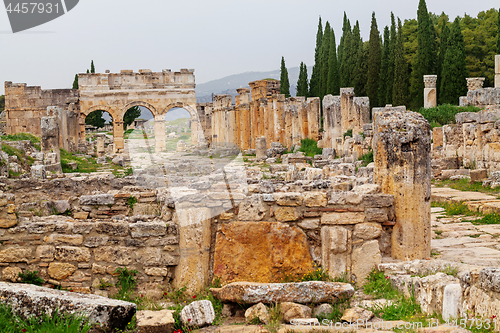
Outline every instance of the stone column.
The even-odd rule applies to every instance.
[[[349,123],[350,116],[352,113],[354,94],[354,88],[350,87],[350,88],[340,88],[341,104],[341,136],[348,130],[352,128]]]
[[[300,130],[298,106],[296,104],[290,106],[291,108],[292,129],[292,145],[300,145],[301,143],[301,135]]]
[[[239,123],[239,127],[240,145],[241,149],[249,149],[251,145],[251,133],[250,110],[250,90],[247,88],[238,88],[237,91],[239,95],[238,97]]]
[[[160,115],[155,117],[154,122],[155,145],[155,152],[158,153],[166,150],[165,131],[165,115]],[[192,129],[191,127],[192,132],[190,133],[195,133],[196,135],[196,128],[194,132],[192,127],[196,127],[195,122],[191,121]]]
[[[293,129],[292,120],[292,114],[290,102],[287,98],[285,101],[284,117],[285,121],[284,132],[285,141],[284,145],[290,150],[293,148],[292,135],[292,127]]]
[[[495,80],[494,87],[496,88],[500,88],[500,55],[495,55]]]
[[[261,159],[266,158],[267,154],[266,153],[267,148],[266,147],[266,138],[263,136],[262,136],[255,139],[256,143],[256,159]]]
[[[320,121],[320,101],[318,97],[314,97],[312,98],[308,98],[306,102],[306,106],[308,118],[308,126],[309,138],[318,141],[319,139],[319,130],[321,126]]]
[[[483,88],[483,86],[485,78],[483,77],[474,77],[472,78],[466,78],[468,91],[471,91],[481,89]]]
[[[363,125],[369,123],[370,123],[370,105],[368,97],[354,97],[353,102],[353,119],[354,117],[353,124],[353,136],[362,132],[363,132]]]
[[[424,86],[425,84],[424,93],[424,108],[429,108],[436,107],[437,103],[437,94],[436,89],[437,75],[424,75]]]
[[[101,133],[97,133],[99,134],[96,134],[96,147],[97,157],[103,157],[105,154],[105,134]]]
[[[431,249],[430,199],[431,195],[430,181],[431,177],[431,149],[430,126],[427,120],[419,113],[408,111],[400,111],[396,108],[387,108],[374,113],[374,136],[373,140],[375,168],[374,175],[374,183],[379,184],[384,193],[394,195],[394,204],[396,223],[393,228],[392,237],[392,257],[396,259],[408,260],[429,258]]]
[[[300,96],[295,98],[297,104],[298,114],[299,128],[299,132],[300,140],[303,139],[307,138],[308,134],[308,130],[307,125],[308,127],[307,118],[307,112],[306,108],[305,97]]]
[[[276,101],[276,106],[274,115],[275,117],[274,124],[275,122],[275,135],[276,141],[280,142],[284,146],[286,146],[285,129],[285,94],[278,94]]]
[[[53,116],[49,117],[42,117],[40,121],[41,123],[40,127],[41,129],[41,152],[44,153],[44,162],[46,171],[55,172],[62,172],[60,161],[59,136],[59,128],[56,117]]]
[[[123,121],[117,121],[113,120],[113,139],[115,146],[117,152],[122,152],[124,148],[124,136],[123,125]]]

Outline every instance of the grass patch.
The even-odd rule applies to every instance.
[[[359,166],[364,167],[365,167],[370,163],[374,162],[373,150],[370,147],[370,151],[367,153],[361,156],[358,160],[363,161],[361,165]]]
[[[60,149],[61,165],[63,173],[71,173],[76,172],[85,173],[89,173],[98,171],[98,167],[99,167],[94,158],[90,158],[80,157],[75,156],[71,153],[63,149]],[[77,162],[77,170],[70,169],[67,164],[71,162]]]
[[[446,215],[450,216],[457,215],[473,216],[482,217],[479,219],[467,221],[465,219],[464,222],[470,222],[475,225],[500,224],[500,215],[496,212],[486,213],[482,213],[478,211],[470,211],[464,203],[460,201],[461,202],[432,202],[431,205],[433,207],[441,207],[445,209]]]
[[[18,149],[7,144],[2,144],[1,147],[2,151],[6,153],[7,155],[12,156],[16,156],[18,160],[22,166],[31,165],[33,165],[34,161],[34,158],[25,154],[22,150]]]
[[[301,140],[301,147],[299,151],[303,152],[305,156],[313,157],[316,155],[321,155],[322,153],[322,148],[318,148],[317,145],[317,141],[316,141],[312,139],[305,139]]]
[[[353,136],[353,131],[354,130],[350,129],[348,130],[344,133],[343,134],[343,138],[345,141],[345,137],[348,136],[352,138]]]
[[[391,282],[389,278],[385,276],[384,272],[373,270],[367,278],[367,282],[364,286],[364,293],[369,295],[373,295],[375,299],[379,298],[383,298],[389,300],[395,299],[400,294],[397,290],[393,288]]]
[[[273,333],[277,333],[280,327],[283,320],[283,314],[282,316],[281,306],[279,302],[278,302],[273,305],[269,307],[269,324],[264,327],[270,332]]]
[[[15,134],[12,134],[0,136],[0,138],[4,141],[21,141],[28,140],[33,144],[31,145],[40,144],[42,140],[38,137],[30,133],[19,133]]]
[[[332,312],[328,314],[324,315],[317,316],[318,319],[320,323],[324,323],[324,321],[328,323],[328,325],[333,325],[338,322],[340,322],[341,317],[342,317],[344,312],[351,307],[350,304],[350,300],[348,299],[346,300],[340,300],[335,303],[331,304],[330,305],[332,309]]]
[[[437,106],[433,108],[421,108],[418,112],[422,114],[424,118],[428,120],[432,127],[439,127],[443,125],[455,123],[455,114],[463,112],[478,112],[481,108],[470,106],[457,106],[449,104],[443,104]]]
[[[31,284],[35,285],[42,286],[45,281],[45,280],[38,276],[39,271],[30,271],[28,270],[24,273],[19,273],[19,276],[21,280],[21,283],[27,284]]]
[[[131,295],[137,286],[137,282],[135,276],[139,272],[136,270],[128,270],[127,267],[122,268],[118,267],[114,273],[118,275],[118,280],[115,286],[118,288],[118,292],[113,298],[126,301],[133,301]]]
[[[493,189],[488,186],[482,186],[482,182],[475,182],[471,183],[466,179],[460,179],[462,180],[453,181],[449,180],[433,181],[433,185],[437,187],[447,187],[458,190],[462,191],[466,191],[479,192],[487,194],[499,194],[500,192],[498,189]]]

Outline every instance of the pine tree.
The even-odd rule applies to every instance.
[[[446,21],[443,21],[443,25],[441,30],[440,41],[440,47],[437,65],[437,71],[438,75],[437,80],[437,96],[439,104],[443,104],[441,97],[441,90],[442,72],[448,41],[450,31]]]
[[[402,26],[401,21],[398,17],[398,29],[395,47],[394,61],[395,61],[394,77],[393,86],[392,104],[396,106],[405,105],[409,104],[407,98],[409,89],[408,88],[408,69],[406,60],[404,56],[404,48],[403,43]]]
[[[72,89],[79,89],[78,78],[78,74],[75,74],[75,76],[73,84]]]
[[[395,62],[395,50],[397,38],[396,24],[394,15],[391,11],[391,22],[390,35],[389,46],[388,63],[388,67],[386,85],[386,104],[392,104],[392,94],[394,78]]]
[[[460,20],[458,16],[454,21],[451,27],[444,60],[443,65],[441,85],[441,99],[442,103],[446,103],[458,105],[459,97],[465,95],[467,92],[466,81],[467,73],[465,57],[465,46],[460,24]]]
[[[350,23],[344,11],[344,16],[343,33],[340,41],[338,54],[339,64],[340,87],[347,87],[351,85],[351,70],[349,62],[349,55],[351,48],[352,33]]]
[[[315,57],[315,61],[312,72],[309,88],[309,92],[308,97],[315,97],[319,96],[319,90],[321,66],[320,61],[320,52],[322,43],[323,35],[323,30],[322,26],[321,17],[319,17],[318,29],[316,37]]]
[[[91,67],[90,71],[91,73],[95,73],[95,69],[94,64],[92,59],[91,61]]]
[[[285,95],[286,98],[290,97],[290,86],[289,81],[287,67],[286,69],[284,57],[283,56],[281,62],[280,81],[280,93]]]
[[[302,61],[300,65],[299,77],[297,83],[297,91],[296,96],[302,96],[307,97],[308,91],[308,82],[307,71],[307,67]]]
[[[337,57],[336,46],[335,34],[333,29],[331,29],[330,43],[329,60],[329,66],[327,90],[327,94],[339,95],[340,91],[340,81],[338,63]]]
[[[389,28],[385,25],[384,32],[384,36],[382,52],[381,61],[381,66],[379,80],[378,100],[380,105],[384,105],[388,104],[387,97],[386,99],[387,93],[387,88],[389,65],[390,41],[390,33]]]
[[[424,88],[423,75],[429,75],[436,74],[437,55],[435,30],[431,19],[427,10],[425,0],[420,0],[417,15],[417,41],[418,45],[416,54],[415,63],[412,63],[411,94],[412,99],[411,103],[413,107],[418,108],[423,106],[423,90]]]
[[[379,106],[378,97],[378,93],[379,79],[381,64],[381,46],[380,37],[375,16],[375,12],[373,12],[372,17],[368,50],[368,63],[367,84],[366,88],[367,94],[370,99],[370,104],[373,108],[373,106]]]
[[[320,57],[321,67],[320,76],[319,95],[321,101],[326,94],[328,81],[329,67],[328,69],[329,63],[329,57],[331,30],[328,20],[325,25],[324,33],[321,46]]]

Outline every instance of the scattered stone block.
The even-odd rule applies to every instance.
[[[315,307],[313,311],[313,316],[315,317],[322,316],[326,316],[333,312],[333,308],[332,308],[331,304],[323,303],[325,304],[321,304]]]
[[[377,238],[381,235],[382,231],[382,226],[378,223],[359,223],[361,224],[356,224],[354,228],[353,235],[356,238],[360,238],[365,240],[369,240]]]
[[[259,303],[252,306],[245,311],[245,319],[247,323],[251,322],[257,318],[259,321],[267,325],[270,321],[270,315],[268,310],[266,306],[262,303]]]
[[[14,266],[15,267],[6,267],[2,272],[2,279],[3,281],[18,282],[21,280],[19,276],[19,273],[22,273],[22,269]]]
[[[443,305],[442,316],[445,321],[449,320],[453,318],[459,318],[460,313],[459,312],[459,304],[462,304],[462,290],[460,284],[451,284],[444,287],[443,300]]]
[[[354,323],[358,321],[358,320],[364,323],[371,319],[372,318],[374,314],[370,311],[359,307],[354,307],[346,310],[341,318],[341,321],[349,322],[350,323]]]
[[[136,316],[137,329],[137,333],[156,333],[173,332],[174,330],[175,321],[173,317],[173,310],[166,310],[154,311],[144,310],[142,311],[137,311]]]
[[[345,225],[361,223],[365,222],[365,214],[362,212],[333,212],[331,213],[323,213],[321,220],[321,225]]]
[[[481,182],[487,179],[488,178],[487,171],[486,169],[477,169],[475,170],[470,170],[469,177],[470,175],[470,181],[473,182]]]
[[[180,318],[183,324],[184,325],[190,327],[196,326],[197,327],[202,327],[211,324],[215,318],[215,314],[212,303],[208,300],[203,300],[199,301],[196,301],[183,308],[180,314]]]
[[[289,323],[294,319],[311,318],[311,310],[308,306],[291,302],[282,302],[281,305],[281,311],[283,315],[283,320],[288,323]]]

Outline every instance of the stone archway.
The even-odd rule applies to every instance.
[[[160,115],[163,119],[167,112],[174,108],[181,108],[186,110],[190,114],[191,118],[191,140],[192,144],[204,143],[205,138],[202,126],[201,127],[199,116],[196,110],[196,104],[192,105],[188,104],[185,104],[181,102],[177,102],[169,105],[164,109],[162,111]]]
[[[116,133],[116,122],[120,119],[116,110],[108,106],[104,105],[96,105],[80,112],[81,115],[79,120],[80,132],[80,141],[85,141],[85,120],[87,116],[91,113],[95,111],[103,111],[109,113],[113,120],[113,138],[115,138]],[[115,146],[116,148],[116,143],[114,139]],[[122,135],[122,140],[123,138],[123,133]]]

